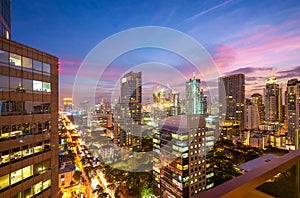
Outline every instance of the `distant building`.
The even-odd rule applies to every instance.
[[[252,103],[256,105],[258,109],[259,117],[259,124],[263,124],[265,120],[265,114],[264,109],[265,109],[262,98],[262,95],[258,93],[253,93],[255,94],[252,94],[250,99]]]
[[[73,105],[72,98],[64,98],[63,100],[64,108],[64,112],[72,112]]]
[[[141,147],[141,126],[142,115],[141,111],[142,105],[142,76],[141,72],[135,73],[131,72],[126,74],[121,78],[120,85],[121,92],[120,96],[119,103],[115,105],[114,113],[114,117],[116,122],[114,131],[114,140],[120,144],[118,145],[133,147]],[[126,133],[125,138],[123,138]],[[116,138],[120,138],[121,139],[115,139]]]
[[[186,90],[185,88],[186,96],[186,115],[203,114],[204,114],[203,103],[203,92],[201,91],[200,80],[201,79],[196,79],[195,76],[186,82]]]
[[[169,117],[159,124],[158,129],[153,138],[154,146],[154,164],[153,162],[155,193],[156,195],[162,197],[187,198],[195,195],[206,189],[206,136],[205,115],[180,115],[178,116],[173,116]]]
[[[251,103],[247,105],[246,106],[246,119],[245,124],[246,122],[246,127],[244,128],[248,129],[252,129],[257,130],[259,127],[259,113],[258,108],[256,104]]]
[[[282,90],[279,85],[277,80],[276,77],[269,77],[266,83],[266,87],[264,90],[264,95],[265,115],[265,121],[272,122],[279,122],[283,121],[283,117],[282,100]]]
[[[300,130],[300,124],[299,126],[300,118],[299,120],[300,114],[300,82],[296,79],[292,79],[288,81],[287,86],[287,90],[285,94],[286,95],[286,99],[285,104],[286,102],[286,107],[288,127],[288,138],[291,143],[294,144],[297,142],[296,139],[297,135],[296,135]]]
[[[245,109],[244,111],[245,105],[245,78],[244,74],[234,74],[236,75],[227,76],[219,78],[219,93],[220,111],[221,115],[224,119],[223,125],[226,126],[226,133],[230,133],[235,135],[239,135],[239,134],[245,127],[244,119],[245,117]],[[230,129],[230,131],[227,130]]]

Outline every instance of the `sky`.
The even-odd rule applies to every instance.
[[[300,0],[229,0],[225,1],[217,0],[189,1],[185,0],[141,1],[59,0],[12,0],[12,40],[14,40],[57,56],[60,60],[60,98],[72,96],[74,81],[79,67],[85,62],[89,62],[89,54],[92,54],[98,44],[111,36],[128,29],[146,26],[157,26],[171,28],[189,36],[201,44],[209,57],[211,57],[220,75],[229,75],[239,73],[244,73],[246,78],[246,96],[248,97],[255,92],[261,93],[268,76],[276,76],[283,88],[289,78],[300,78]],[[166,50],[149,48],[144,48],[125,52],[110,63],[99,79],[86,78],[83,83],[90,81],[97,81],[100,88],[100,97],[113,92],[118,92],[119,79],[128,71],[136,70],[143,72],[143,79],[148,80],[144,87],[151,91],[152,87],[151,80],[184,92],[185,81],[191,77],[195,71],[191,63],[175,53]],[[159,42],[163,44],[172,41],[175,45],[181,42],[167,36]],[[111,43],[110,47],[122,47],[123,40],[117,44]],[[105,53],[100,51],[97,64],[101,61],[99,57],[103,57]],[[205,78],[201,73],[196,71],[196,77]],[[150,32],[144,39],[148,39],[153,36]],[[132,41],[129,37],[124,43]],[[209,88],[216,89],[216,84]],[[151,73],[153,67],[156,72]]]

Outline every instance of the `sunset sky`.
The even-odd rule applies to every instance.
[[[49,1],[19,0],[12,2],[12,40],[14,40],[58,56],[61,62],[60,83],[60,90],[61,98],[71,96],[74,79],[78,68],[88,53],[99,43],[106,38],[121,31],[131,28],[143,26],[163,26],[175,29],[191,36],[204,46],[210,54],[223,75],[242,73],[246,74],[246,97],[255,92],[261,93],[267,78],[272,75],[276,76],[283,85],[291,78],[300,78],[300,1],[265,0],[235,0],[219,1],[215,0],[195,1],[125,1],[71,0],[53,0]],[[149,49],[140,49],[122,55],[111,64],[103,78],[107,86],[114,86],[119,78],[133,66],[147,62],[158,62],[173,65],[188,78],[192,76],[193,71],[186,61],[172,53],[161,50]],[[173,81],[170,86],[184,85],[184,82]]]

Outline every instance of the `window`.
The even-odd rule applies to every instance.
[[[21,66],[22,65],[21,60],[21,56],[16,54],[10,53],[10,64],[14,66]]]
[[[51,84],[47,82],[43,82],[43,91],[47,92],[51,92]]]
[[[20,170],[15,171],[10,174],[11,176],[11,184],[14,184],[22,180],[22,169],[18,169]]]
[[[25,179],[33,175],[32,165],[28,166],[23,168],[23,179]]]
[[[32,69],[32,59],[26,57],[22,57],[23,67],[23,68]]]
[[[23,79],[23,84],[24,90],[27,92],[25,93],[29,93],[32,92],[33,88],[33,84],[32,80],[27,79]]]
[[[46,73],[50,73],[50,64],[46,63],[43,63],[43,72]]]
[[[9,77],[7,76],[0,75],[0,83],[1,81],[0,86],[0,91],[7,91],[9,87]]]
[[[1,177],[0,178],[0,190],[9,186],[9,175],[7,175],[9,174],[5,175]]]
[[[42,62],[35,60],[33,60],[33,69],[38,71],[42,71]]]
[[[8,52],[0,50],[0,62],[3,63],[8,64],[9,63],[8,60],[9,60],[8,57],[8,55],[9,57]]]
[[[34,194],[35,195],[41,192],[42,190],[42,182],[43,181],[39,182],[33,186],[33,190]]]
[[[19,78],[14,77],[10,77],[10,86],[11,90],[14,90],[15,91],[19,86],[20,85],[22,84],[22,80]]]
[[[43,190],[48,189],[46,188],[50,187],[51,183],[51,180],[49,179],[43,182]]]
[[[36,91],[42,91],[43,89],[43,85],[42,81],[39,81],[33,80],[33,90]]]

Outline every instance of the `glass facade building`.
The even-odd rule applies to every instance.
[[[2,37],[0,40],[0,198],[15,197],[56,197],[57,193],[58,157],[58,134],[57,130],[58,114],[58,58],[53,56]]]
[[[5,37],[6,39],[10,39],[11,35],[11,0],[0,0],[0,35],[1,37]]]

